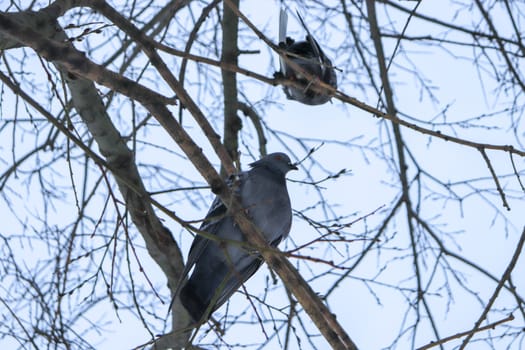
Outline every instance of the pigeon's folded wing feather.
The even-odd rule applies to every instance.
[[[307,39],[311,47],[315,61],[317,61],[321,67],[324,73],[324,63],[323,56],[325,56],[321,53],[320,48],[317,42],[309,30],[304,21],[298,11],[297,13],[298,17],[302,25],[307,33]]]
[[[217,227],[221,222],[227,213],[227,207],[218,196],[216,196],[204,220],[199,229],[199,230],[212,235],[217,235]],[[209,242],[209,240],[202,236],[197,234],[190,248],[188,259],[184,270],[187,274],[192,267],[199,258]],[[234,187],[235,181],[243,181],[244,173],[241,173],[231,176],[227,179],[226,184],[230,190],[234,190],[237,194],[239,186]]]
[[[187,261],[181,274],[178,285],[173,297],[170,307],[174,300],[180,292],[180,289],[184,281],[193,267],[200,258],[208,245],[210,241],[201,235],[197,234],[194,239],[190,248]],[[217,195],[214,200],[199,229],[199,231],[205,232],[212,235],[217,235],[217,227],[226,214],[228,209]],[[226,180],[226,184],[231,190],[236,176],[231,176]]]

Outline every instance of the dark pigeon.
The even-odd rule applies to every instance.
[[[196,236],[190,249],[188,260],[182,275],[184,279],[194,267],[191,277],[184,281],[180,289],[180,300],[195,322],[202,322],[207,320],[213,312],[229,299],[234,292],[257,271],[263,261],[257,252],[250,251],[238,244],[228,243],[224,240],[246,242],[244,235],[236,224],[219,197],[216,197],[200,229],[216,237],[216,240],[207,239],[200,235]],[[231,176],[227,184],[240,200],[243,208],[271,246],[276,247],[289,233],[292,221],[291,205],[287,189],[285,176],[289,170],[297,169],[285,153],[272,153],[250,164],[251,169]]]
[[[297,12],[299,19],[307,34],[304,41],[296,41],[286,36],[287,26],[287,14],[285,10],[281,8],[279,24],[279,46],[287,52],[286,57],[307,72],[325,83],[337,88],[337,79],[335,70],[330,59],[324,53],[318,43],[312,35],[301,17]],[[301,88],[285,86],[283,88],[287,98],[291,100],[295,100],[308,105],[318,105],[323,104],[330,100],[330,95],[328,91],[321,93],[314,91],[310,87],[314,82],[308,79],[288,64],[284,58],[280,56],[280,74],[285,78],[299,82],[302,86]]]

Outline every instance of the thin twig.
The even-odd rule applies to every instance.
[[[515,175],[521,188],[523,192],[525,192],[525,188],[521,180],[521,178],[519,173],[517,170],[515,163],[514,158],[512,154],[513,153],[509,153],[509,155],[513,169]]]
[[[456,339],[463,337],[471,333],[473,331],[471,330],[459,333],[457,333],[454,335],[443,338],[437,341],[433,341],[428,344],[421,347],[417,348],[417,350],[426,350],[436,346],[441,345],[450,341]],[[497,326],[504,323],[514,320],[514,316],[511,314],[505,318],[477,329],[474,331],[477,333],[487,330],[493,329]]]
[[[497,287],[479,318],[476,322],[475,325],[464,340],[459,350],[465,349],[471,339],[480,327],[482,322],[484,321],[487,316],[505,283],[505,282],[509,280],[512,272],[522,252],[525,241],[525,226],[522,233],[510,262],[507,267],[498,283]]]
[[[261,157],[267,155],[266,144],[267,144],[267,140],[264,133],[264,129],[261,123],[261,118],[255,110],[254,108],[243,102],[238,101],[238,109],[242,111],[244,115],[248,117],[252,123],[256,131],[258,139],[259,150]]]
[[[478,149],[481,153],[486,163],[495,182],[498,193],[499,193],[503,203],[503,205],[507,210],[511,209],[506,199],[505,193],[504,192],[500,184],[497,174],[496,174],[491,162],[483,148]]]

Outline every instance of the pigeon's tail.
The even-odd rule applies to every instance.
[[[180,299],[182,304],[188,312],[195,322],[200,322],[209,306],[201,300],[195,291],[195,287],[190,279],[180,290]]]
[[[287,24],[288,16],[284,7],[281,7],[280,11],[279,20],[279,45],[281,48],[285,47],[281,45],[286,45],[286,40]],[[286,64],[283,57],[281,56],[280,55],[279,60],[281,73],[285,76],[286,76]]]
[[[282,43],[286,43],[286,38],[287,26],[288,16],[284,7],[281,7],[280,11],[279,20],[279,43],[284,42]]]

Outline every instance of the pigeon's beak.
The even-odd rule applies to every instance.
[[[298,168],[296,164],[297,163],[290,163],[289,166],[291,170],[298,170]]]

